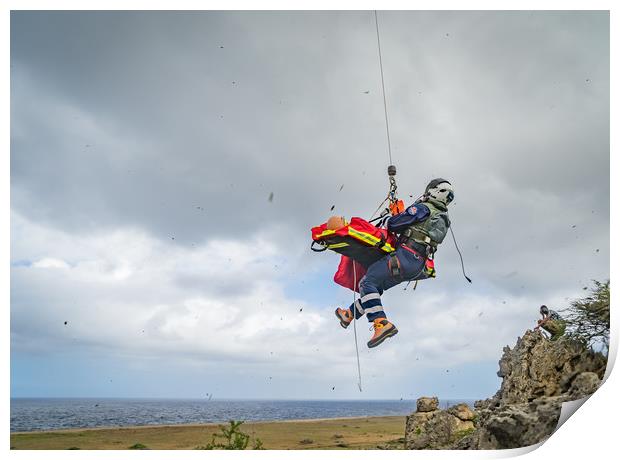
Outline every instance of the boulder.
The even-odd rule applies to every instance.
[[[458,418],[462,421],[474,421],[475,414],[466,403],[462,403],[451,407],[446,411]]]
[[[511,404],[502,406],[494,410],[483,411],[480,415],[481,425],[467,439],[463,439],[455,448],[466,449],[498,449],[524,447],[544,441],[551,435],[557,425],[561,409],[561,397],[542,397],[529,403]]]
[[[600,384],[600,380],[598,375],[593,372],[582,372],[575,377],[572,382],[569,393],[572,399],[580,399],[595,392],[598,388]]]
[[[422,397],[417,400],[417,412],[431,412],[437,410],[439,405],[438,397]]]

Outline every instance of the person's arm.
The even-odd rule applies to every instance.
[[[424,204],[418,203],[410,206],[403,212],[389,218],[387,222],[387,230],[394,233],[399,233],[406,229],[409,226],[417,222],[422,221],[430,215],[430,210]]]
[[[546,316],[542,316],[544,317],[540,320],[538,320],[538,325],[539,327],[545,324],[550,318],[550,316],[548,315]]]

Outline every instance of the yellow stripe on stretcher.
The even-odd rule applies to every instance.
[[[340,242],[342,243],[337,243],[328,245],[327,248],[330,249],[335,249],[343,247],[349,246],[349,244],[345,242]]]
[[[370,245],[374,246],[382,240],[372,235],[354,230],[353,228],[349,227],[348,230],[349,235],[355,238],[363,241]],[[394,248],[390,244],[386,242],[380,249],[388,253],[394,251]]]
[[[315,238],[319,238],[331,235],[335,233],[335,230],[324,230],[323,232],[315,236]]]

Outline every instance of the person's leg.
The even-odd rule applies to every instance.
[[[386,256],[369,267],[365,275],[361,280],[359,285],[360,293],[360,298],[355,302],[356,319],[365,314],[369,322],[373,322],[375,319],[387,317],[383,309],[381,300],[381,296],[385,290],[399,283],[399,280],[393,277],[388,266],[390,256]]]
[[[398,247],[394,257],[387,255],[368,267],[366,273],[359,283],[360,297],[346,309],[337,308],[335,313],[339,320],[342,327],[346,328],[352,322],[353,318],[358,319],[365,314],[369,322],[373,322],[375,326],[382,326],[376,320],[387,320],[380,297],[384,291],[399,284],[404,281],[413,279],[418,276],[424,267],[424,259],[405,248]],[[400,275],[394,276],[390,267],[390,263],[399,265]],[[394,326],[389,322],[383,326]]]
[[[558,339],[564,335],[566,327],[565,321],[561,320],[551,320],[545,325],[548,332],[552,334],[550,340],[554,341]]]
[[[393,256],[387,255],[376,262],[369,266],[365,275],[360,281],[359,286],[360,294],[360,298],[350,305],[349,310],[351,317],[358,319],[366,313],[369,323],[378,318],[386,318],[381,301],[381,296],[384,291],[401,283],[402,281],[411,280],[417,277],[424,268],[424,259],[405,249],[399,247],[395,254],[396,256],[392,263],[397,263],[401,272],[399,276],[393,276],[389,265]]]
[[[542,328],[550,334],[550,340],[556,340],[560,331],[558,322],[555,320],[547,320],[542,326]]]

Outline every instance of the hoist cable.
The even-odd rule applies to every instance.
[[[381,78],[383,99],[384,107],[384,111],[386,127],[387,140],[389,160],[389,164],[392,165],[393,164],[392,159],[391,144],[390,137],[388,116],[386,99],[382,58],[379,29],[378,23],[377,12],[375,9],[374,11],[376,30],[377,41],[378,47],[379,59]]]

